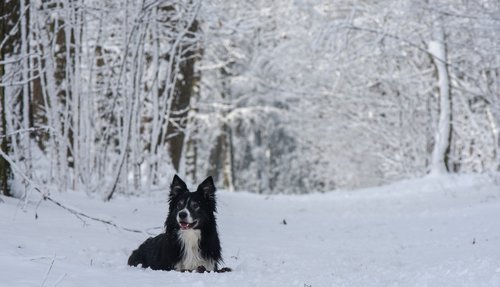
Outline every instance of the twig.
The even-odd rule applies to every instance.
[[[8,134],[2,135],[0,135],[0,138],[3,138],[12,136],[18,134],[24,133],[28,133],[35,132],[41,130],[53,130],[53,128],[48,126],[44,126],[40,127],[34,127],[26,129],[17,130]]]
[[[39,186],[28,178],[12,160],[8,155],[6,155],[0,148],[0,154],[10,165],[17,174],[23,178],[23,180],[27,182],[35,190],[41,194],[44,200],[46,200],[60,207],[69,212],[79,219],[86,223],[82,218],[86,218],[95,221],[110,225],[116,228],[131,232],[138,233],[143,233],[143,231],[135,229],[124,227],[117,224],[109,220],[106,220],[91,216],[84,213],[76,210],[67,206],[60,202],[50,197],[48,190],[44,192],[42,187]]]
[[[84,213],[80,212],[68,207],[57,201],[53,199],[48,196],[45,196],[45,199],[66,210],[70,212],[74,215],[80,219],[81,219],[81,217],[103,223],[126,231],[138,233],[143,233],[143,231],[135,229],[133,229],[121,226],[109,220],[106,220],[91,216],[88,215]]]
[[[363,31],[369,33],[380,35],[395,40],[400,41],[420,51],[429,56],[434,60],[442,63],[452,68],[461,73],[470,79],[477,80],[472,74],[468,73],[458,65],[450,62],[446,59],[441,58],[434,54],[428,48],[420,46],[419,44],[405,38],[396,34],[387,33],[387,32],[376,29],[352,25],[343,25],[338,28],[359,31]]]
[[[43,281],[41,285],[41,287],[43,287],[50,273],[53,266],[54,262],[56,258],[56,254],[55,253],[52,259],[49,267],[44,277]]]
[[[67,275],[67,273],[66,273],[61,276],[59,278],[56,282],[55,284],[54,282],[54,287],[55,287],[64,280]]]

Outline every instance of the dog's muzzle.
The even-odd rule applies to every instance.
[[[186,230],[194,228],[198,222],[198,221],[193,220],[188,211],[184,210],[183,210],[178,213],[177,220],[181,230]]]

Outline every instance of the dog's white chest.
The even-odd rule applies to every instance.
[[[206,260],[202,257],[201,252],[199,245],[201,237],[201,232],[198,230],[191,229],[189,230],[179,230],[178,234],[179,238],[182,248],[182,256],[181,261],[176,264],[175,267],[176,270],[194,270],[200,266],[204,266],[207,271],[213,271],[215,267],[213,260]]]

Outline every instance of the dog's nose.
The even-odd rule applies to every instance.
[[[187,212],[183,211],[180,211],[178,215],[180,219],[184,219],[188,216]]]

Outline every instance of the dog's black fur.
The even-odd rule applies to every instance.
[[[128,265],[135,266],[142,265],[143,268],[150,268],[154,270],[166,270],[189,271],[195,270],[199,272],[210,271],[218,271],[218,265],[222,261],[221,254],[221,248],[217,230],[215,215],[216,211],[215,188],[212,177],[208,177],[200,184],[195,192],[190,192],[185,184],[176,174],[172,182],[169,197],[169,211],[165,224],[166,232],[153,238],[149,238],[134,251],[129,258]],[[230,271],[225,267],[223,271]]]

